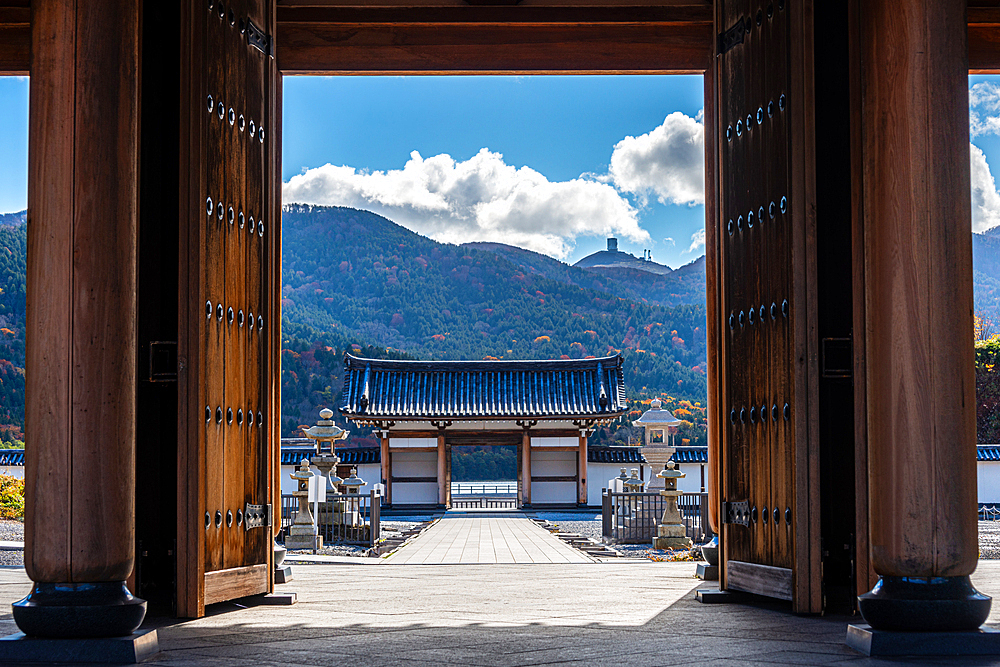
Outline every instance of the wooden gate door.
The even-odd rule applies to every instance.
[[[816,386],[815,320],[814,167],[812,128],[812,13],[810,0],[717,0],[716,24],[719,29],[716,63],[719,185],[718,255],[722,274],[719,294],[722,322],[720,373],[722,429],[720,451],[723,587],[792,601],[796,612],[818,612],[821,608],[818,517],[819,507],[815,424]]]
[[[277,328],[275,279],[279,270],[276,174],[277,79],[271,37],[274,33],[274,0],[189,0],[187,4],[190,47],[182,50],[182,81],[190,84],[182,101],[181,268],[180,358],[180,462],[178,572],[178,614],[200,617],[206,604],[271,591],[272,497],[277,447],[275,332]]]

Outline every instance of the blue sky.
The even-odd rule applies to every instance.
[[[27,149],[28,85],[26,77],[8,77],[0,76],[0,119],[4,119],[0,126],[0,213],[20,211],[26,209],[27,185]]]
[[[492,77],[286,77],[284,85],[283,176],[286,202],[350,205],[374,210],[414,230],[442,241],[492,240],[511,243],[573,261],[605,246],[607,234],[617,235],[620,248],[638,255],[649,247],[655,259],[675,267],[703,254],[703,247],[691,248],[693,235],[704,226],[703,194],[691,192],[689,180],[702,181],[702,163],[692,164],[692,153],[704,151],[697,119],[704,104],[701,76],[628,76]],[[631,149],[620,147],[618,179],[609,175],[616,144],[634,136]],[[684,115],[665,131],[649,137],[673,111]],[[658,178],[675,184],[654,188],[649,185]],[[666,163],[676,164],[675,173],[662,174]]]
[[[582,76],[574,77],[286,77],[284,92],[284,200],[349,205],[375,210],[416,231],[443,241],[495,240],[535,249],[571,262],[604,246],[607,234],[617,235],[620,248],[638,255],[650,247],[655,260],[677,267],[703,253],[696,240],[705,220],[697,182],[700,178],[702,82],[699,76]],[[1000,197],[989,165],[1000,160],[1000,77],[970,76],[970,109],[973,227],[977,232],[1000,224]],[[23,210],[26,200],[28,80],[20,76],[0,78],[0,213]]]

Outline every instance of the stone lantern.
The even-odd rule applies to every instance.
[[[683,493],[676,488],[679,479],[685,477],[685,474],[675,469],[675,461],[669,460],[664,468],[657,476],[664,480],[665,488],[659,492],[665,499],[665,507],[661,522],[657,529],[657,536],[653,540],[653,548],[658,549],[689,549],[693,546],[691,539],[687,537],[676,499]]]
[[[350,477],[342,481],[341,484],[345,490],[346,503],[340,515],[338,523],[348,526],[358,526],[362,525],[361,512],[361,500],[359,496],[361,492],[361,487],[365,486],[367,483],[357,476],[357,468],[352,468]]]
[[[342,480],[336,476],[336,467],[340,462],[340,458],[335,454],[334,442],[348,438],[349,432],[338,427],[333,420],[333,412],[329,409],[325,408],[320,411],[320,419],[315,426],[311,427],[304,432],[307,437],[317,442],[317,454],[312,459],[312,464],[318,468],[326,486],[327,496],[337,494],[337,486]]]
[[[643,456],[650,465],[654,471],[663,468],[676,450],[672,445],[672,436],[668,445],[669,428],[679,426],[681,422],[668,410],[662,409],[662,402],[657,397],[651,401],[651,406],[635,423],[644,427],[644,445],[642,450]],[[655,491],[663,488],[662,478],[658,477],[650,480],[648,490]],[[662,435],[661,442],[653,442],[653,436],[656,432]]]
[[[636,467],[631,470],[631,476],[629,479],[625,480],[623,484],[626,492],[631,493],[640,493],[644,491],[645,484],[644,481],[639,478],[639,471]]]
[[[300,463],[300,468],[289,476],[298,481],[298,488],[291,494],[298,499],[298,511],[285,539],[285,546],[289,549],[308,549],[317,550],[322,548],[322,538],[319,534],[315,519],[310,511],[309,502],[309,482],[317,475],[311,470],[309,459],[303,459]]]

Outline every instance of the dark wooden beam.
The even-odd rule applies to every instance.
[[[287,23],[279,23],[276,51],[279,69],[285,74],[399,74],[404,73],[437,74],[585,73],[590,72],[625,73],[699,73],[706,68],[711,58],[712,28],[709,23],[596,23],[592,24],[424,23]]]
[[[30,9],[27,0],[15,1],[7,0],[0,3],[0,75],[28,75],[30,60]]]

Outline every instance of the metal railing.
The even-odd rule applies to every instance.
[[[452,495],[451,509],[517,509],[517,497],[504,497],[480,495],[476,496],[469,495],[461,496]]]
[[[979,504],[978,517],[980,521],[995,521],[1000,520],[1000,507],[996,504]]]
[[[624,544],[639,544],[650,543],[657,533],[657,526],[661,520],[665,507],[666,499],[657,492],[623,493],[610,492],[606,488],[602,492],[602,535],[605,542]],[[708,519],[708,493],[684,493],[678,499],[678,507],[687,535],[695,543],[704,542],[711,534]]]
[[[518,481],[501,481],[497,482],[451,482],[451,489],[452,496],[461,495],[516,495],[518,486]]]
[[[355,544],[375,547],[380,541],[380,497],[378,492],[374,490],[366,494],[342,494],[327,501],[318,503],[318,511],[315,512],[319,534],[323,536],[324,544],[338,543],[343,544]],[[281,513],[282,540],[284,534],[292,523],[298,510],[297,500],[293,495],[283,495]]]

